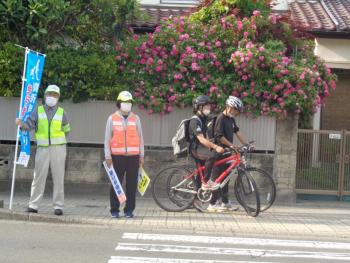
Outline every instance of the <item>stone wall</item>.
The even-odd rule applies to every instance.
[[[289,115],[287,119],[283,120],[277,120],[276,127],[276,135],[274,163],[273,170],[274,178],[276,183],[277,189],[277,200],[281,202],[296,202],[295,184],[296,164],[297,141],[298,119],[296,116]]]
[[[101,147],[92,148],[86,147],[72,147],[68,147],[68,152],[66,164],[65,184],[72,184],[77,183],[82,184],[107,184],[108,180],[102,164],[104,157],[103,148]],[[191,164],[191,160],[184,159],[176,160],[173,155],[171,150],[159,149],[160,150],[148,149],[145,154],[145,169],[151,178],[155,176],[162,168],[179,163],[187,164]],[[15,145],[0,144],[0,190],[9,186],[8,182],[12,177],[14,151]],[[27,168],[18,165],[16,173],[16,183],[31,182],[33,174],[34,165],[35,147],[32,147],[32,157]],[[273,167],[273,154],[252,154],[248,158],[253,166],[261,167],[272,173]],[[50,175],[48,179],[50,182]]]

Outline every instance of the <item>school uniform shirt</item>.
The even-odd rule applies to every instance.
[[[205,138],[206,137],[207,127],[207,117],[200,116],[196,115],[198,118],[193,117],[190,121],[189,124],[189,136],[190,140],[195,142],[198,144],[200,144],[197,138],[195,137],[199,134],[203,134]]]
[[[218,115],[215,125],[214,131],[215,137],[215,141],[219,143],[221,137],[225,137],[229,142],[233,143],[234,134],[238,132],[239,128],[236,123],[235,119],[232,117],[227,116],[222,113]]]

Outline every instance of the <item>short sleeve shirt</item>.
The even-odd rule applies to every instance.
[[[195,140],[198,144],[198,139],[197,141],[196,136],[199,134],[203,134],[205,138],[206,136],[207,122],[207,118],[204,118],[200,116],[197,116],[200,118],[192,118],[189,123],[189,136],[191,141]]]
[[[238,127],[234,118],[232,117],[227,116],[222,113],[217,117],[217,119],[215,124],[214,133],[215,139],[218,143],[221,137],[225,137],[229,142],[233,143],[233,138],[235,133],[239,132],[239,127]]]

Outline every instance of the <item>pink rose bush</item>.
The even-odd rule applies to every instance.
[[[137,103],[150,114],[157,112],[163,114],[172,112],[175,106],[181,107],[192,104],[193,98],[200,94],[207,94],[221,106],[229,95],[239,96],[244,101],[246,114],[250,116],[268,116],[285,117],[289,112],[311,114],[324,100],[336,86],[336,78],[322,61],[313,54],[313,41],[293,35],[296,30],[284,19],[259,10],[254,10],[249,17],[242,16],[238,10],[229,5],[230,9],[218,17],[213,18],[210,23],[205,23],[196,17],[196,13],[187,17],[173,17],[162,23],[153,34],[131,36],[122,43],[118,43],[116,49],[116,60],[121,79],[133,92]]]

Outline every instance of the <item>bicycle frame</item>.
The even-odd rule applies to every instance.
[[[228,175],[230,175],[231,171],[240,165],[242,161],[241,156],[241,154],[237,153],[236,154],[232,154],[229,156],[223,159],[219,160],[214,163],[214,166],[219,166],[225,163],[231,163],[229,167],[228,167],[216,178],[215,182],[219,184],[221,188],[225,186],[229,179]],[[201,183],[205,183],[204,174],[205,166],[197,163],[197,165],[196,163],[197,169],[192,172],[187,178],[189,178],[193,176],[198,175],[200,176]]]

